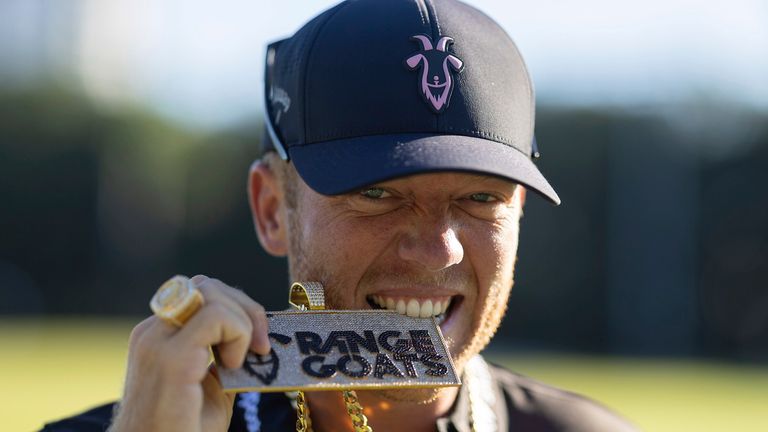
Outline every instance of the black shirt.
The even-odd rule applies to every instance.
[[[585,397],[549,386],[491,364],[490,369],[491,410],[495,413],[496,431],[553,432],[557,431],[578,432],[612,432],[637,431],[635,427],[603,406]],[[229,432],[283,432],[295,430],[296,413],[288,396],[283,393],[241,393],[236,396]],[[111,403],[93,409],[73,417],[48,424],[43,428],[42,432],[103,432],[109,427],[115,403]],[[472,432],[469,393],[466,384],[461,389],[450,415],[437,420],[438,432]]]

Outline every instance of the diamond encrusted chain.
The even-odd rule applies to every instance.
[[[477,354],[470,359],[467,363],[464,370],[464,383],[467,387],[470,408],[469,419],[471,426],[473,432],[497,432],[498,428],[497,417],[494,408],[496,403],[496,399],[489,367],[481,355]]]

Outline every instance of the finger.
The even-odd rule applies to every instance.
[[[242,319],[247,321],[250,328],[248,340],[249,347],[259,353],[267,354],[270,349],[267,337],[267,325],[265,313],[263,307],[251,299],[240,290],[231,287],[219,280],[199,275],[191,279],[198,289],[202,292],[204,297],[211,303],[219,302],[230,308]]]
[[[266,312],[263,306],[252,299],[244,292],[235,288],[231,288],[231,294],[243,308],[251,320],[253,324],[250,349],[259,354],[266,355],[270,352],[271,346],[268,336],[269,325]]]
[[[252,326],[249,319],[243,317],[223,302],[212,302],[207,304],[182,327],[172,341],[182,346],[207,347],[211,345],[217,345],[219,356],[224,366],[230,368],[237,368],[242,365],[249,346],[252,330]]]
[[[217,299],[224,301],[232,300],[240,306],[252,324],[252,331],[249,348],[259,354],[265,355],[269,353],[271,348],[268,336],[268,321],[263,306],[256,302],[241,290],[232,287],[216,279],[208,278],[202,275],[197,275],[190,280],[201,290],[206,298]]]
[[[208,369],[208,373],[214,377],[220,384],[221,382],[220,377],[218,371],[213,363],[209,365]]]
[[[235,393],[225,393],[219,381],[213,373],[209,373],[202,381],[202,386],[206,403],[204,403],[204,407],[217,407],[212,414],[224,412],[226,419],[231,419],[235,397]],[[209,418],[212,416],[208,412],[204,412],[203,418]],[[209,408],[206,408],[205,411],[213,411]],[[207,427],[202,430],[209,430]]]
[[[224,393],[223,388],[216,374],[216,368],[210,368],[208,373],[202,382],[203,388],[206,394],[206,398],[209,395],[217,395]],[[234,400],[235,393],[228,393],[227,396],[232,396],[232,400]]]
[[[149,358],[154,357],[154,347],[160,346],[168,340],[170,336],[177,332],[178,328],[153,315],[142,321],[133,328],[129,340],[129,352],[141,358]]]
[[[150,329],[157,318],[153,316],[150,316],[142,321],[133,328],[130,335],[129,340],[129,345],[133,346],[138,343],[141,338],[145,336]]]
[[[237,314],[238,318],[249,322],[249,325],[252,325],[251,320],[246,310],[235,295],[238,291],[219,280],[199,275],[191,279],[193,287],[198,289],[202,294],[207,304],[221,303],[231,310],[233,314]]]

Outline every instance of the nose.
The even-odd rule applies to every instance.
[[[464,254],[463,246],[454,228],[447,226],[431,226],[420,228],[411,233],[405,235],[399,240],[398,251],[400,258],[418,265],[429,271],[439,271],[461,262]]]

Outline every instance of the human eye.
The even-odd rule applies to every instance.
[[[349,201],[350,209],[356,211],[365,216],[369,216],[385,214],[398,208],[402,202],[399,198],[397,192],[384,187],[375,186],[366,187],[351,195]]]
[[[384,189],[379,187],[370,187],[360,191],[360,195],[364,197],[372,200],[376,200],[390,197],[392,195]]]
[[[507,196],[504,192],[494,190],[489,192],[480,192],[468,193],[456,203],[468,214],[478,219],[490,221],[497,220],[503,216],[509,200]]]
[[[493,195],[489,193],[474,193],[470,195],[469,194],[469,199],[474,202],[483,203],[490,203],[498,201],[498,198],[497,198]]]

